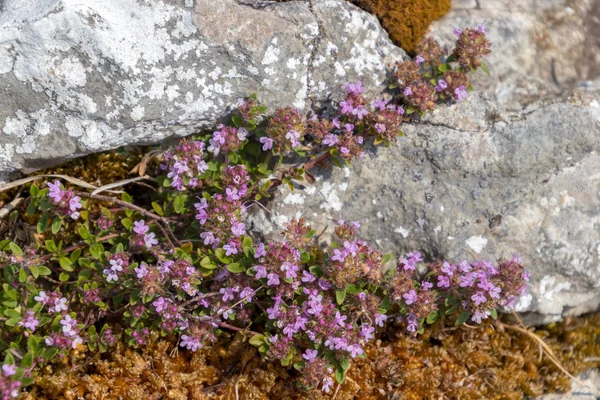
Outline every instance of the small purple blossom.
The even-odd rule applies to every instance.
[[[280,280],[278,275],[274,273],[269,273],[267,276],[268,282],[267,280],[267,285],[270,286],[277,286],[280,284]]]
[[[386,321],[388,317],[384,314],[376,313],[375,316],[375,322],[377,326],[383,327],[384,326],[384,322]]]
[[[476,305],[479,305],[487,301],[487,300],[483,292],[479,291],[472,295],[470,299],[474,301]]]
[[[149,226],[145,225],[145,221],[144,220],[134,221],[134,226],[133,231],[139,235],[141,236],[145,234],[150,230]]]
[[[415,289],[411,290],[407,293],[403,294],[403,298],[405,299],[405,303],[408,305],[410,305],[417,302],[418,298]]]
[[[438,287],[442,287],[449,288],[450,286],[450,280],[448,276],[443,275],[439,275],[438,278],[437,288]]]
[[[415,59],[416,64],[420,65],[425,62],[425,60],[422,56],[418,55],[417,55]]]
[[[454,89],[454,96],[456,101],[461,101],[467,98],[468,96],[467,88],[464,86],[460,86]]]
[[[305,353],[304,353],[302,357],[306,360],[311,363],[313,363],[318,354],[318,350],[315,350],[307,349]]]
[[[337,136],[333,134],[329,134],[325,136],[322,142],[323,144],[331,147],[339,143],[339,140]]]
[[[16,374],[16,367],[14,364],[8,365],[10,364],[3,364],[2,367],[3,374],[5,377],[9,377],[15,374]]]
[[[441,92],[445,90],[448,86],[445,80],[444,79],[440,79],[435,87],[435,89],[437,92]]]
[[[273,148],[274,140],[271,138],[264,136],[266,137],[262,137],[258,140],[263,144],[262,149],[263,151],[267,151]]]

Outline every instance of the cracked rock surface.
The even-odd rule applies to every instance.
[[[403,59],[404,52],[391,43],[375,18],[343,0],[312,0],[287,2],[244,0],[161,0],[155,1],[97,0],[31,0],[25,8],[19,0],[5,0],[0,9],[0,86],[4,94],[0,98],[0,181],[19,171],[28,171],[56,164],[69,158],[130,144],[154,143],[170,137],[182,137],[211,126],[236,104],[237,99],[255,92],[262,102],[270,106],[291,104],[304,111],[327,102],[330,95],[340,93],[343,82],[361,79],[372,90],[383,90],[386,72],[394,61]]]

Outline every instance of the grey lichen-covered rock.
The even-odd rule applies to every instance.
[[[409,251],[420,250],[430,259],[443,258],[457,261],[474,255],[493,260],[519,254],[532,274],[530,294],[522,299],[518,310],[537,312],[546,320],[558,319],[562,315],[580,314],[597,308],[600,301],[600,131],[599,127],[600,103],[586,93],[514,113],[507,112],[481,95],[473,95],[467,102],[440,109],[422,121],[406,127],[406,135],[390,147],[373,150],[365,159],[355,161],[350,168],[322,171],[315,186],[298,187],[294,192],[282,186],[269,206],[270,214],[254,207],[250,220],[255,229],[268,236],[274,234],[280,225],[291,218],[303,216],[313,223],[317,231],[329,226],[322,238],[327,239],[334,221],[339,218],[362,221],[361,237],[376,244],[380,249],[401,255]]]
[[[256,92],[261,100],[271,106],[293,105],[305,111],[339,91],[344,81],[361,79],[373,90],[381,90],[390,65],[405,54],[390,42],[375,18],[343,0],[313,0],[284,2],[249,0],[163,0],[151,1],[103,0],[30,0],[25,7],[19,0],[5,0],[0,11],[0,84],[3,94],[0,98],[0,181],[15,171],[36,169],[73,157],[129,144],[157,142],[171,136],[185,136],[212,125],[241,97]]]

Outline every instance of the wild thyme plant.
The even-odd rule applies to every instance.
[[[160,156],[157,193],[146,207],[136,204],[127,192],[119,198],[67,188],[58,180],[30,187],[26,215],[37,218],[37,233],[51,238],[60,235],[66,240],[50,239],[20,246],[9,240],[0,241],[0,265],[3,290],[0,299],[0,349],[5,356],[0,377],[2,399],[17,398],[21,388],[33,383],[35,367],[67,351],[86,345],[90,351],[104,352],[118,339],[106,321],[119,321],[129,346],[144,346],[152,332],[177,338],[180,346],[193,352],[216,340],[223,330],[242,332],[263,356],[302,371],[301,387],[331,392],[336,382],[341,384],[353,358],[365,357],[364,346],[389,322],[402,324],[410,335],[418,335],[424,324],[447,318],[460,324],[468,320],[479,323],[489,317],[496,318],[498,308],[511,307],[524,290],[527,276],[518,258],[496,264],[484,261],[431,264],[425,276],[417,272],[417,265],[424,262],[419,253],[410,253],[394,264],[392,255],[385,255],[357,237],[360,224],[340,221],[335,229],[338,240],[322,251],[315,241],[315,232],[304,219],[288,223],[281,239],[257,244],[246,230],[244,215],[248,206],[270,196],[276,186],[303,179],[312,180],[309,169],[328,160],[339,166],[363,155],[366,142],[390,144],[401,132],[402,123],[432,109],[439,101],[462,100],[469,89],[467,74],[483,66],[479,58],[490,52],[483,28],[460,31],[457,46],[449,56],[432,38],[425,41],[416,59],[398,64],[396,76],[400,94],[396,99],[368,99],[360,82],[347,84],[336,116],[307,116],[288,106],[269,116],[254,96],[240,101],[231,126],[219,125],[213,133],[186,139]],[[282,158],[291,152],[310,159],[305,164],[282,169]]]

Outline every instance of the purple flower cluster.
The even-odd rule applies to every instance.
[[[79,217],[81,212],[77,211],[82,208],[81,199],[79,196],[75,196],[73,192],[69,190],[64,190],[57,179],[53,183],[49,182],[47,183],[49,190],[49,195],[50,201],[57,209],[58,215],[69,216],[76,221]]]
[[[210,144],[207,150],[216,156],[221,153],[226,154],[238,151],[247,138],[249,132],[244,128],[238,128],[221,125],[217,125],[217,130],[213,132],[213,135],[209,142]]]
[[[133,247],[143,249],[143,248],[150,249],[159,243],[154,232],[150,232],[150,227],[146,224],[144,220],[139,220],[134,222],[134,226],[133,230],[136,236],[132,237],[130,245]]]
[[[525,283],[529,280],[529,276],[516,256],[511,261],[504,261],[497,265],[487,261],[481,260],[470,263],[465,260],[457,265],[446,262],[433,264],[431,268],[437,280],[436,286],[438,290],[457,299],[460,303],[460,309],[469,313],[472,321],[479,323],[490,315],[492,311],[505,307],[512,308],[519,296],[523,294],[526,288]]]
[[[167,176],[171,181],[171,187],[179,191],[185,190],[185,187],[196,188],[200,186],[199,176],[205,173],[208,169],[208,165],[205,160],[205,143],[202,141],[184,139],[184,140],[164,154],[164,162],[160,164],[160,170],[167,171]]]
[[[238,253],[241,249],[241,242],[239,238],[245,234],[245,226],[241,218],[244,211],[241,201],[247,193],[249,178],[245,165],[226,167],[223,172],[223,182],[226,186],[224,194],[217,193],[211,196],[209,200],[202,198],[199,202],[194,204],[196,211],[196,218],[202,227],[203,231],[200,236],[206,246],[218,247],[224,242],[223,249],[227,252],[227,256]]]

